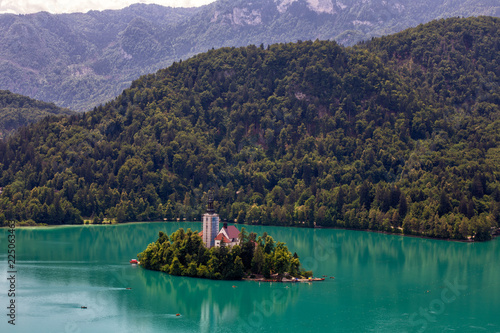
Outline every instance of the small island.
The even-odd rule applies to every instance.
[[[312,271],[306,271],[302,268],[297,253],[291,254],[284,242],[277,242],[266,233],[258,237],[256,233],[248,233],[243,227],[240,233],[235,226],[229,226],[225,222],[219,232],[219,218],[213,207],[213,197],[209,195],[207,210],[202,218],[203,224],[203,231],[199,233],[190,229],[185,230],[181,228],[168,236],[160,230],[158,239],[137,256],[139,261],[144,268],[152,270],[162,271],[169,274],[212,279],[235,280],[245,279],[279,281],[301,281],[312,277]]]
[[[273,238],[265,233],[259,237],[254,233],[248,233],[243,227],[239,237],[239,244],[231,246],[223,245],[217,247],[207,248],[198,232],[194,232],[190,229],[185,230],[181,228],[168,236],[160,230],[158,239],[137,256],[141,266],[147,269],[161,271],[173,275],[225,280],[238,280],[243,279],[277,281],[291,281],[307,279],[312,276],[312,272],[303,270],[296,252],[293,256],[285,244],[281,242],[275,242]]]

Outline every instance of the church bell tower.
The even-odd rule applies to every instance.
[[[212,191],[209,191],[208,196],[208,201],[206,213],[202,216],[203,230],[203,236],[202,238],[204,243],[207,248],[212,248],[215,244],[215,240],[214,240],[218,233],[219,229],[219,216],[215,212],[213,205],[213,195]]]

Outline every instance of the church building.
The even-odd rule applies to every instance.
[[[213,205],[213,196],[209,193],[208,203],[206,213],[202,217],[203,231],[199,233],[204,243],[207,248],[225,246],[233,246],[239,244],[239,230],[234,226],[229,226],[225,222],[219,232],[219,216],[215,212]]]
[[[215,245],[216,247],[220,247],[222,242],[225,246],[233,246],[239,244],[240,241],[239,238],[240,231],[234,226],[228,226],[227,223],[224,223],[216,238],[215,239]]]

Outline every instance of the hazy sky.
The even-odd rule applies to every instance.
[[[24,14],[44,11],[56,13],[86,12],[90,10],[119,9],[123,8],[135,3],[154,3],[166,6],[179,7],[191,7],[204,5],[216,1],[214,0],[0,0],[0,13],[5,13]]]

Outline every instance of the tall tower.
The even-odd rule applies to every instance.
[[[218,233],[219,229],[219,216],[215,212],[213,205],[213,195],[211,191],[209,191],[208,196],[208,203],[206,213],[202,216],[203,230],[203,236],[202,238],[204,243],[207,248],[212,248],[215,244],[214,240]]]

